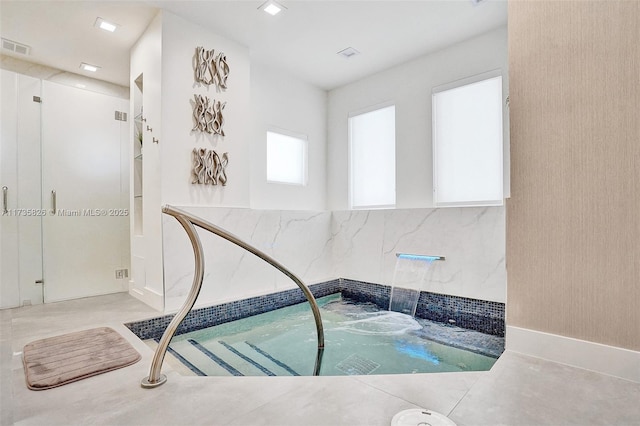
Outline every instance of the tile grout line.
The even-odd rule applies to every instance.
[[[452,408],[446,415],[449,418],[459,405],[466,397],[472,389],[477,383],[480,379],[479,377],[465,392],[462,396],[455,404]]]
[[[354,380],[362,384],[375,389],[379,391],[388,395],[406,402],[416,406],[416,407],[423,408],[425,407],[420,406],[422,405],[406,399],[398,395],[396,395],[386,390],[374,385],[361,380],[357,377],[362,377],[357,375],[353,375],[351,376],[347,376]],[[431,374],[429,373],[423,373],[426,374]]]

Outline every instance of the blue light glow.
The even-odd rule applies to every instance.
[[[396,342],[395,347],[398,352],[405,354],[413,358],[421,359],[429,362],[437,366],[440,362],[439,358],[428,350],[426,347],[420,345],[403,342]]]
[[[443,258],[440,256],[416,255],[414,254],[405,254],[403,253],[396,256],[400,259],[417,260],[424,260],[422,261],[432,262],[437,260],[441,260]]]

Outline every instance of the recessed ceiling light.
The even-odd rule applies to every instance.
[[[346,58],[350,58],[359,54],[361,53],[355,49],[351,47],[349,47],[347,48],[342,50],[336,53]]]
[[[97,28],[110,32],[115,32],[115,31],[119,26],[120,25],[105,20],[102,18],[98,17],[93,25]]]
[[[274,16],[287,8],[274,0],[269,0],[263,4],[258,8],[261,9],[265,12],[273,16]]]
[[[86,85],[81,83],[77,83],[76,85],[75,83],[75,87],[82,89],[85,89],[86,87]]]
[[[100,68],[99,66],[88,64],[83,62],[82,64],[81,62],[80,68],[86,71],[93,72],[95,72],[99,70]]]

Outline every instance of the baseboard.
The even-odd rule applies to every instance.
[[[164,299],[162,295],[155,292],[145,287],[141,290],[130,286],[129,290],[129,294],[146,304],[155,309],[159,311],[163,311],[164,307]]]
[[[640,352],[572,338],[511,326],[506,326],[506,349],[515,352],[605,374],[640,383]]]

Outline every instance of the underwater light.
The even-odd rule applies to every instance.
[[[394,346],[397,351],[401,353],[405,354],[413,358],[421,359],[428,362],[432,363],[434,365],[440,365],[440,359],[434,354],[430,352],[427,348],[422,345],[411,344],[406,342],[396,342]]]

